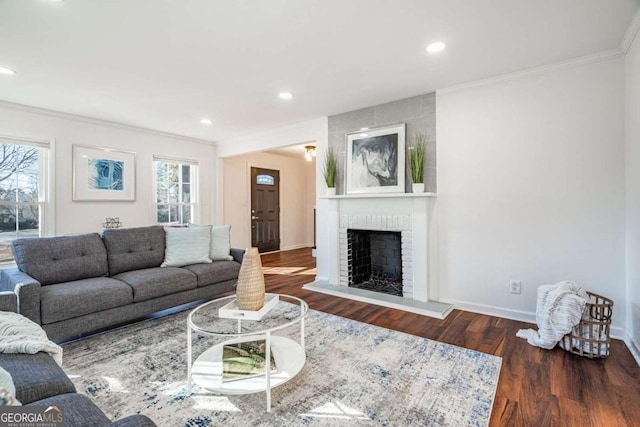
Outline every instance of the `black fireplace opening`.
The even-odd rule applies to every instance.
[[[402,271],[401,232],[362,230],[356,230],[348,229],[347,233],[348,253],[348,272],[349,286],[398,296],[402,296]]]

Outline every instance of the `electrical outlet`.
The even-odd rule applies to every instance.
[[[515,294],[521,294],[521,285],[522,285],[521,281],[513,281],[513,279],[510,283],[510,293]]]

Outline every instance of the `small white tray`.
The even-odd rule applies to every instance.
[[[230,302],[219,309],[218,318],[226,318],[250,320],[261,320],[263,316],[267,313],[278,303],[279,299],[278,294],[272,294],[266,293],[263,307],[259,311],[242,310],[238,309],[237,303],[237,299],[234,299]]]

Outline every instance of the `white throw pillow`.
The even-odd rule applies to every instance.
[[[165,227],[166,239],[165,257],[161,267],[179,267],[187,265],[212,262],[209,256],[211,236],[211,226],[201,226],[197,227],[185,227],[181,228],[169,227]]]
[[[230,254],[230,233],[231,225],[225,225],[221,226],[213,226],[211,230],[211,239],[210,258],[215,261],[222,260],[233,260],[233,258]]]

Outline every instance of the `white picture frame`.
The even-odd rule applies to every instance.
[[[402,123],[396,125],[383,127],[350,133],[346,135],[347,141],[346,172],[346,194],[405,193],[405,145],[406,125]]]
[[[135,201],[136,153],[128,152],[111,149],[77,145],[73,145],[73,201]]]

